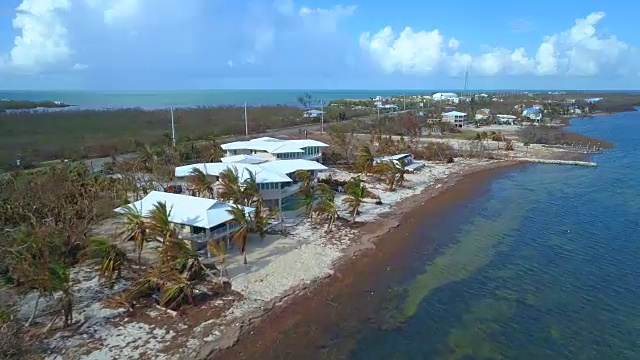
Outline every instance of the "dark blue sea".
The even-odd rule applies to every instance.
[[[410,249],[398,283],[390,286],[388,299],[375,317],[387,319],[361,324],[345,358],[354,360],[391,359],[452,359],[469,360],[502,359],[527,360],[531,359],[638,360],[640,354],[640,113],[622,113],[614,115],[574,120],[571,130],[615,142],[616,148],[594,157],[599,166],[594,168],[536,164],[506,172],[490,183],[480,196],[450,210],[444,215],[448,220],[421,226],[413,236],[449,237],[436,255],[420,260],[420,242]]]

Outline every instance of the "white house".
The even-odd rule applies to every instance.
[[[374,164],[385,162],[392,162],[397,165],[401,160],[405,165],[405,169],[412,172],[416,171],[424,167],[425,165],[424,163],[415,161],[412,154],[405,153],[403,154],[399,154],[390,156],[375,158],[374,160]]]
[[[263,137],[246,141],[240,141],[223,144],[221,145],[222,149],[226,151],[226,156],[239,155],[250,155],[265,156],[266,160],[287,159],[295,159],[316,160],[322,157],[321,149],[330,146],[319,141],[308,139],[283,140],[269,137]]]
[[[542,109],[537,107],[533,107],[524,109],[522,114],[522,118],[527,118],[531,120],[538,121],[542,120]]]
[[[165,203],[169,214],[169,221],[175,225],[178,231],[178,238],[191,241],[196,249],[203,248],[209,240],[227,239],[239,225],[228,223],[233,218],[227,210],[231,209],[232,205],[218,200],[157,191],[152,191],[142,199],[128,205],[143,217],[150,217],[156,203]],[[254,208],[244,207],[247,214],[254,212]],[[119,213],[124,213],[124,206],[113,210]]]
[[[311,117],[316,118],[314,117],[319,117],[325,113],[324,111],[316,110],[315,110],[311,109],[313,110],[308,110],[303,113],[303,117]]]
[[[433,100],[438,101],[444,101],[448,102],[452,104],[458,104],[459,102],[459,98],[457,94],[453,93],[435,93],[432,97]]]
[[[467,124],[467,114],[462,112],[455,111],[451,111],[451,112],[444,113],[442,114],[442,118],[443,122],[448,122],[452,124],[456,127],[460,127],[460,128]]]
[[[499,114],[495,116],[496,118],[496,122],[500,124],[508,124],[512,125],[516,123],[517,117],[512,115],[507,115]]]
[[[260,190],[260,194],[266,206],[279,208],[284,216],[297,216],[300,206],[297,194],[300,190],[300,184],[294,173],[301,170],[308,171],[314,182],[321,171],[328,170],[325,166],[317,162],[303,159],[294,159],[292,160],[282,160],[268,161],[258,164],[241,162],[200,163],[177,167],[175,171],[175,176],[180,178],[189,177],[195,167],[206,174],[212,176],[217,180],[220,173],[228,168],[235,168],[241,182],[249,178],[250,172],[254,174]]]

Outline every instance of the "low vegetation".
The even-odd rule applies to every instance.
[[[567,131],[556,127],[542,126],[527,126],[518,130],[517,135],[523,143],[527,142],[533,144],[557,145],[591,147],[610,148],[614,145],[608,142],[583,135]]]

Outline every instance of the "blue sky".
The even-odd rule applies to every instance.
[[[0,5],[0,89],[76,89],[99,90],[208,89],[427,89],[462,88],[465,70],[470,72],[469,88],[477,89],[637,89],[640,78],[640,42],[637,16],[640,6],[637,2],[592,1],[537,1],[535,5],[486,0],[481,1],[439,2],[411,0],[381,1],[313,0],[1,0]]]

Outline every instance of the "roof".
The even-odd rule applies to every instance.
[[[458,95],[457,94],[448,92],[449,93],[436,93],[432,96],[436,96],[451,97],[458,97]]]
[[[164,202],[169,212],[169,220],[173,223],[205,228],[211,228],[225,223],[233,218],[227,210],[231,209],[233,205],[217,200],[163,192],[157,191],[153,191],[142,199],[130,204],[138,213],[144,217],[149,217],[155,205],[159,202]],[[125,211],[123,206],[114,210],[115,212],[122,213]],[[245,207],[245,210],[248,214],[256,210],[253,208]]]
[[[400,154],[389,156],[381,157],[374,159],[377,161],[384,161],[399,160],[412,155],[411,154],[407,153],[406,153],[402,154]]]
[[[290,160],[277,160],[268,162],[260,165],[261,168],[270,171],[283,174],[287,174],[295,172],[300,170],[311,171],[320,171],[327,170],[327,167],[315,161],[306,160],[302,159],[292,159]]]
[[[456,111],[452,111],[450,112],[444,113],[441,115],[450,116],[465,116],[468,114],[461,112]]]
[[[228,156],[221,158],[221,162],[226,163],[236,163],[257,164],[262,163],[268,161],[268,160],[259,156],[251,155],[246,155],[240,154],[242,155],[236,155]]]
[[[240,141],[223,144],[220,146],[225,150],[252,150],[265,151],[271,153],[300,152],[305,152],[301,149],[308,147],[326,147],[330,146],[317,140],[307,139],[284,140],[268,137],[264,137],[255,139],[247,141]]]
[[[511,115],[507,115],[499,114],[495,116],[499,118],[510,119],[515,119],[518,117]]]
[[[265,162],[261,164],[250,164],[239,162],[232,163],[228,162],[212,163],[201,163],[182,166],[175,168],[175,177],[185,177],[190,175],[194,168],[197,168],[206,174],[217,176],[224,170],[228,168],[233,168],[237,169],[240,181],[244,181],[249,178],[250,171],[255,174],[257,183],[269,183],[290,182],[294,181],[286,175],[299,170],[313,171],[312,170],[322,171],[328,169],[323,165],[314,161],[299,159],[293,159],[291,160],[277,160]]]
[[[286,175],[265,170],[259,166],[261,165],[240,163],[226,163],[221,162],[217,163],[201,163],[182,166],[175,168],[175,177],[185,177],[190,176],[194,168],[196,168],[208,175],[218,176],[223,171],[228,168],[234,168],[237,170],[240,182],[248,179],[251,173],[255,174],[257,183],[289,182],[293,181]]]
[[[322,111],[313,109],[312,110],[308,110],[303,113],[310,114],[323,114],[326,112]]]
[[[540,108],[532,107],[531,108],[527,108],[523,111],[528,112],[538,112],[542,110]]]

